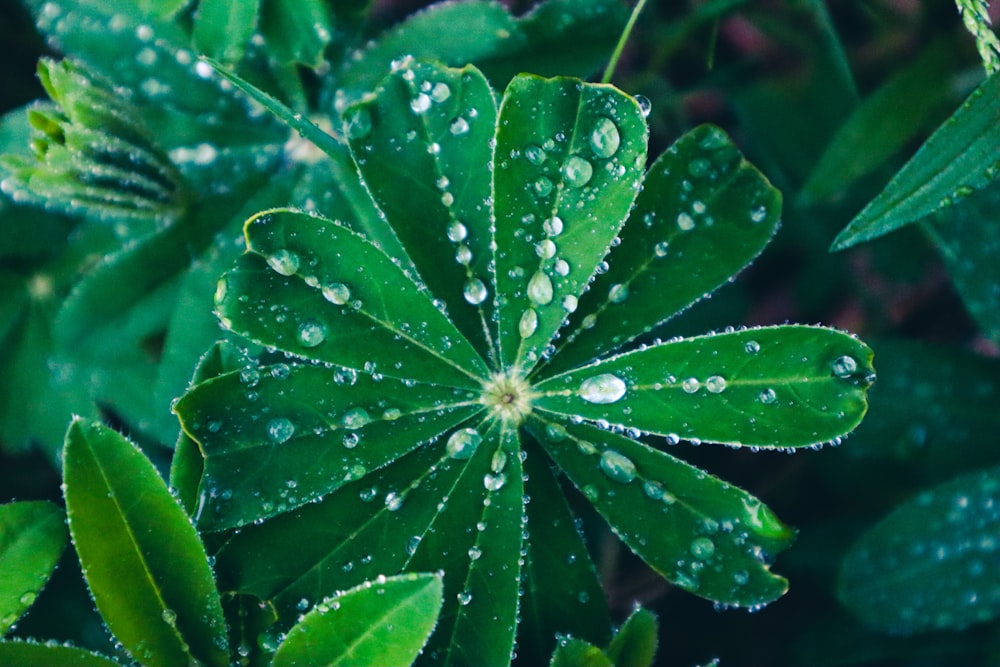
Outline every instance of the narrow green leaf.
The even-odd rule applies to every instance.
[[[534,420],[528,426],[550,456],[607,521],[626,545],[669,581],[686,590],[723,605],[757,608],[781,596],[788,589],[786,580],[768,571],[771,558],[789,545],[794,533],[756,498],[665,453],[615,433],[585,424],[564,424]]]
[[[70,531],[95,603],[112,633],[135,658],[152,667],[185,664],[196,661],[219,666],[228,664],[221,604],[204,549],[193,526],[143,453],[120,435],[96,423],[76,419],[68,430],[64,455],[64,485]]]
[[[182,397],[175,407],[185,431],[198,443],[206,458],[196,519],[204,529],[216,530],[284,512],[318,498],[381,467],[483,409],[473,392],[320,366],[278,364],[270,367],[251,367],[204,382]],[[264,414],[257,406],[268,406]]]
[[[922,218],[984,188],[1000,174],[1000,124],[997,120],[997,110],[1000,106],[1000,76],[993,75],[980,85],[945,123],[941,125],[879,195],[862,210],[834,240],[832,250],[841,250],[888,233]]]
[[[27,666],[36,667],[120,667],[120,663],[110,658],[76,647],[47,643],[38,643],[30,641],[15,640],[13,641],[0,641],[0,667],[23,667]]]
[[[67,543],[67,534],[62,511],[49,502],[18,502],[0,505],[0,571],[4,572],[0,583],[0,635],[5,635],[19,618],[31,605],[50,577]]]
[[[971,624],[993,620],[1000,614],[1000,573],[995,566],[997,551],[1000,545],[996,532],[1000,509],[1000,468],[993,468],[964,475],[926,491],[898,507],[859,539],[842,561],[838,591],[839,599],[866,623],[881,630],[899,634],[912,634],[937,629],[961,629]]]
[[[491,351],[492,295],[489,290],[493,210],[491,206],[492,187],[490,166],[493,160],[492,140],[496,130],[496,103],[488,83],[476,68],[451,69],[404,59],[365,101],[348,108],[346,130],[352,151],[364,180],[430,291],[445,303],[451,319],[485,358]]]
[[[188,6],[192,0],[136,0],[135,3],[141,13],[147,14],[151,14],[160,18],[172,18]]]
[[[323,600],[290,631],[275,655],[272,664],[276,667],[290,667],[294,665],[337,665],[356,667],[379,667],[387,665],[409,665],[416,659],[434,628],[442,605],[443,584],[440,575],[410,574],[394,577],[383,577]]]
[[[922,228],[932,239],[943,259],[956,289],[968,310],[986,336],[995,344],[1000,345],[1000,290],[996,289],[1000,281],[1000,266],[994,261],[1000,251],[1000,226],[996,222],[996,212],[1000,206],[1000,180],[995,182],[928,220]]]
[[[758,170],[748,163],[724,132],[714,126],[701,126],[685,134],[657,159],[646,174],[644,184],[622,233],[620,245],[614,248],[608,259],[610,266],[582,296],[551,362],[555,368],[566,369],[585,362],[645,333],[724,284],[759,255],[778,227],[782,206],[781,196]]]
[[[528,368],[536,363],[595,272],[618,233],[638,193],[645,159],[647,132],[645,120],[636,101],[609,85],[585,84],[569,78],[544,79],[528,75],[517,77],[509,86],[501,103],[496,142],[497,161],[494,172],[497,247],[495,285],[497,300],[499,355],[503,365]]]
[[[529,537],[526,543],[523,571],[523,593],[520,604],[521,621],[518,632],[518,658],[529,664],[544,664],[556,647],[557,635],[570,636],[603,645],[609,638],[610,620],[604,593],[593,563],[559,484],[543,451],[532,442],[525,460],[526,494],[530,501],[526,507]]]
[[[560,640],[550,662],[550,667],[615,667],[614,662],[609,658],[597,647],[583,640],[572,637],[568,637]]]
[[[281,63],[287,65],[300,63],[315,69],[321,66],[324,60],[324,50],[331,40],[333,31],[333,24],[328,3],[318,0],[268,0],[262,3],[260,26],[270,54]]]
[[[784,448],[809,446],[837,440],[858,425],[867,410],[866,390],[874,379],[871,349],[851,335],[825,328],[785,325],[668,341],[605,359],[536,384],[536,408],[565,417],[575,414],[595,423],[605,422],[666,437],[675,442],[680,439],[765,448]]]
[[[616,634],[607,651],[607,655],[613,662],[616,667],[650,667],[655,657],[658,643],[658,623],[656,615],[652,612],[642,608],[637,608],[628,618]]]
[[[260,2],[256,0],[199,0],[197,10],[194,15],[193,36],[194,45],[200,52],[223,62],[234,63],[241,60],[251,36],[257,28],[258,15]]]
[[[274,346],[297,356],[398,378],[428,379],[476,389],[489,372],[481,357],[436,305],[426,290],[393,258],[361,236],[338,223],[304,213],[276,209],[259,214],[246,223],[248,254],[220,281],[216,296],[218,312],[225,326],[260,343]]]

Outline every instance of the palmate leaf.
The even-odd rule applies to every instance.
[[[67,542],[67,537],[63,513],[49,502],[18,502],[0,505],[0,569],[5,573],[0,585],[0,635],[5,635],[22,614],[30,607],[54,570]]]
[[[207,665],[228,665],[221,604],[203,546],[189,520],[149,461],[129,441],[102,425],[77,418],[67,432],[64,459],[65,494],[70,532],[90,589],[97,606],[112,633],[132,655],[151,667],[202,662]]]

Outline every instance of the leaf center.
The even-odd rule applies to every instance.
[[[483,391],[480,400],[488,409],[492,417],[514,425],[520,425],[532,409],[532,402],[534,395],[529,384],[518,371],[507,371],[494,374],[490,379],[483,384]]]

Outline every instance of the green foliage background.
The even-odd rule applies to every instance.
[[[845,251],[828,252],[840,233],[895,177],[907,185],[902,167],[982,82],[983,70],[977,49],[951,2],[899,3],[725,2],[648,4],[612,82],[651,101],[649,155],[657,155],[683,132],[706,121],[722,126],[785,197],[782,227],[768,249],[740,279],[669,325],[670,335],[695,335],[733,325],[816,322],[848,329],[873,344],[879,375],[867,420],[842,446],[788,456],[701,446],[674,452],[755,494],[799,531],[798,542],[778,560],[778,570],[792,581],[789,594],[759,613],[722,612],[664,582],[607,532],[579,497],[572,504],[583,516],[614,618],[621,623],[637,601],[658,613],[661,634],[658,665],[694,665],[719,656],[722,665],[987,665],[1000,659],[996,618],[1000,610],[1000,580],[993,567],[975,575],[1000,522],[992,506],[1000,459],[1000,276],[995,259],[1000,246],[998,163],[995,75],[982,94],[994,105],[976,113],[983,127],[960,123],[966,138],[939,137],[929,158],[953,164],[957,146],[970,162],[906,218],[897,215]],[[167,468],[177,424],[166,408],[190,377],[196,357],[162,358],[185,349],[176,332],[192,331],[190,351],[215,331],[210,298],[169,311],[171,297],[204,291],[230,263],[235,249],[213,248],[199,263],[136,285],[132,312],[104,321],[85,290],[71,291],[94,262],[130,240],[104,230],[66,237],[77,224],[61,210],[43,214],[0,197],[0,451],[0,501],[59,499],[60,474],[54,463],[71,414],[102,418],[130,434],[163,473]],[[107,650],[107,639],[69,554],[15,633]],[[46,48],[20,3],[1,0],[0,42],[12,47],[0,64],[0,110],[11,110],[43,94],[32,72]],[[604,67],[618,28],[580,37],[481,64],[490,76],[504,82],[520,70],[589,75]],[[280,55],[256,84],[284,93],[285,102],[305,109],[323,95],[312,78]],[[241,181],[247,208],[226,211],[234,219],[295,198],[293,179],[268,181],[250,173]],[[412,13],[417,3],[384,2],[362,23],[349,3],[340,3],[345,34],[374,35]],[[27,139],[26,127],[12,115],[0,127],[4,147]],[[942,568],[925,575],[918,557],[943,547]],[[280,135],[284,129],[262,117],[256,140]],[[82,316],[57,312],[70,292]],[[254,138],[229,137],[234,150],[253,149]],[[220,43],[216,35],[194,33],[206,51]],[[204,182],[219,184],[228,175],[198,174]],[[223,50],[211,55],[234,62],[240,54]],[[149,119],[168,145],[173,134]],[[68,326],[55,334],[48,324],[59,319]],[[507,3],[516,15],[531,3]],[[207,239],[182,239],[204,250]],[[185,195],[211,200],[211,190]],[[137,224],[155,229],[155,216]],[[470,47],[455,48],[463,62]],[[121,339],[142,344],[118,348]]]

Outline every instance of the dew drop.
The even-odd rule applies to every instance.
[[[291,438],[295,431],[295,426],[288,418],[276,418],[269,421],[267,428],[268,437],[274,442],[280,444],[285,442]]]
[[[698,391],[701,386],[700,381],[696,378],[691,377],[684,379],[681,385],[684,392],[692,394]]]
[[[519,322],[519,333],[522,338],[527,338],[534,334],[537,328],[538,322],[537,312],[534,309],[530,308],[523,312]]]
[[[360,440],[360,436],[356,433],[348,433],[343,438],[343,446],[348,449],[352,449],[356,447]]]
[[[483,282],[477,278],[472,278],[464,285],[463,293],[465,300],[472,305],[477,305],[483,302],[486,298],[488,294],[487,288]]]
[[[756,223],[762,222],[766,219],[767,215],[767,210],[765,206],[760,206],[750,211],[750,218],[751,222]]]
[[[483,476],[483,487],[489,491],[498,491],[506,484],[506,475],[502,473],[489,473]]]
[[[711,171],[711,164],[706,158],[693,158],[688,164],[688,171],[691,176],[698,178],[705,176]]]
[[[603,116],[597,122],[594,129],[591,134],[590,139],[591,148],[596,156],[602,158],[608,158],[614,155],[617,151],[620,145],[620,134],[618,128],[612,120]]]
[[[455,243],[461,242],[467,238],[468,231],[465,225],[458,221],[454,221],[448,225],[446,234],[449,240]]]
[[[350,409],[343,415],[342,420],[344,427],[354,430],[362,428],[371,422],[371,418],[365,409],[359,407]]]
[[[582,382],[578,392],[580,397],[585,401],[596,404],[606,404],[615,403],[626,394],[626,383],[620,378],[610,373],[606,373],[587,378]]]
[[[414,536],[409,539],[407,543],[406,548],[407,553],[411,556],[415,554],[418,548],[421,541],[421,536]]]
[[[832,371],[835,376],[843,379],[848,378],[857,371],[857,362],[852,356],[843,355],[834,360],[832,364]]]
[[[560,170],[567,183],[572,187],[583,187],[591,180],[593,173],[593,168],[590,162],[583,158],[577,155],[571,155],[563,164]]]
[[[693,556],[699,560],[703,560],[710,557],[715,551],[715,545],[713,541],[706,537],[699,537],[694,540],[690,546],[690,550]]]
[[[691,231],[695,226],[694,220],[687,212],[682,212],[676,217],[677,227],[683,231]]]
[[[472,596],[471,592],[464,591],[457,594],[457,599],[458,603],[462,606],[466,606],[470,604],[472,600]]]
[[[439,82],[434,85],[431,91],[430,96],[433,101],[439,103],[446,101],[451,96],[451,91],[448,85],[443,82]]]
[[[555,237],[562,233],[564,226],[563,220],[558,216],[553,216],[543,221],[543,231],[550,236]]]
[[[664,258],[668,254],[669,246],[669,242],[665,241],[660,241],[654,245],[654,255],[658,258]]]
[[[602,472],[614,481],[621,483],[628,483],[634,480],[637,474],[636,467],[633,461],[627,457],[616,451],[608,449],[601,454],[600,461],[600,465]]]
[[[403,506],[403,497],[395,492],[389,492],[385,497],[384,502],[386,509],[392,512],[397,511]]]
[[[705,387],[710,393],[717,394],[721,393],[726,389],[727,383],[724,377],[718,375],[714,375],[707,378],[705,382]]]
[[[637,103],[642,114],[644,118],[648,117],[651,111],[652,105],[651,101],[645,96],[641,95],[635,95],[634,98]]]
[[[567,261],[561,258],[556,260],[553,268],[557,274],[564,277],[568,275],[570,271],[570,267]]]
[[[471,250],[468,246],[461,244],[456,248],[456,261],[461,264],[466,266],[470,264],[473,256]]]
[[[540,270],[533,275],[528,284],[527,289],[527,297],[534,303],[538,305],[545,305],[551,302],[553,297],[553,286],[550,278],[544,271]]]
[[[744,346],[744,350],[749,354],[757,354],[760,350],[760,345],[758,341],[755,340],[751,340],[746,342]]]
[[[431,104],[431,99],[426,93],[421,93],[411,100],[410,105],[412,111],[418,114],[422,114],[430,108]]]
[[[451,123],[449,128],[452,135],[459,136],[466,134],[470,128],[469,124],[463,117],[456,117]]]
[[[555,423],[551,423],[546,426],[546,434],[549,439],[555,442],[559,442],[564,440],[569,436],[564,426]]]
[[[610,288],[608,298],[611,303],[622,303],[627,299],[630,293],[629,288],[627,284],[615,284]]]
[[[470,560],[474,561],[479,559],[482,555],[482,550],[477,546],[472,546],[468,551],[468,555]]]
[[[546,196],[551,193],[553,186],[552,182],[547,177],[540,177],[534,182],[533,186],[536,193],[540,196]]]
[[[775,390],[772,388],[767,388],[762,390],[758,396],[759,401],[764,404],[773,404],[776,400],[777,396]]]
[[[449,456],[454,459],[468,459],[472,457],[482,440],[481,434],[475,428],[463,428],[452,433],[449,437],[446,444],[446,451]]]
[[[541,165],[547,158],[545,150],[537,145],[529,145],[524,148],[523,154],[530,163],[534,165]]]
[[[536,245],[535,249],[538,256],[543,259],[550,259],[555,256],[557,249],[556,244],[550,239],[544,239]]]
[[[325,325],[316,321],[311,320],[302,323],[298,328],[297,337],[299,344],[304,347],[311,348],[320,345],[325,339],[327,331]]]
[[[296,273],[300,264],[300,258],[296,253],[283,249],[275,251],[268,256],[266,261],[273,270],[282,275],[290,276]]]
[[[563,309],[570,313],[575,312],[578,306],[578,298],[574,295],[565,295],[562,301],[562,305]]]
[[[324,286],[321,291],[324,297],[327,301],[336,305],[345,305],[350,300],[351,296],[350,290],[346,285],[339,283],[334,283]]]

